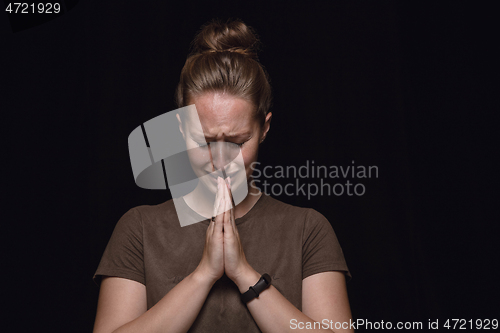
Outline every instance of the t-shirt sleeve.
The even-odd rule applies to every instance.
[[[343,271],[348,281],[352,278],[351,274],[347,266],[342,249],[339,243],[333,228],[327,219],[320,213],[313,209],[309,209],[307,213],[304,227],[303,240],[303,249],[302,253],[303,267],[302,277],[303,279],[314,274],[327,271]]]
[[[143,241],[143,227],[140,213],[137,208],[132,208],[121,217],[117,223],[109,240],[97,269],[93,277],[94,282],[100,287],[102,276],[114,276],[133,280],[145,284]]]

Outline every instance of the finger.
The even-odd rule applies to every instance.
[[[221,197],[220,194],[220,189],[221,185],[219,179],[217,179],[217,188],[216,195],[213,208],[213,212],[209,227],[211,228],[212,233],[213,235],[215,228],[216,230],[217,218],[218,214],[219,216],[220,202]]]
[[[224,213],[225,209],[224,204],[224,196],[223,187],[224,187],[222,178],[218,176],[219,196],[217,210],[215,221],[215,225],[221,224],[222,226],[224,219]]]
[[[230,199],[229,201],[230,207],[230,222],[232,229],[232,231],[236,234],[238,233],[237,230],[235,222],[234,209],[235,209],[234,200],[232,196],[231,185],[231,178],[229,177],[228,176],[227,181],[228,195]]]
[[[231,179],[232,178],[228,177],[226,179],[227,186],[229,193],[230,202],[232,203],[232,208],[236,207],[235,206],[235,204],[234,199],[232,195],[231,183]]]
[[[218,177],[218,181],[217,200],[217,205],[216,209],[215,218],[214,226],[214,234],[217,233],[222,233],[223,231],[223,215],[222,194],[223,182],[221,177]]]
[[[224,201],[224,189],[223,191],[224,186],[223,183],[224,183],[222,178],[218,176],[218,202],[216,220],[215,225],[223,231],[224,217],[225,206]]]
[[[225,187],[223,179],[220,177],[218,177],[218,187],[219,185],[218,193],[219,197],[218,210],[218,215],[222,215],[225,211],[225,202],[224,204],[225,198],[225,193],[224,189]]]
[[[217,211],[219,203],[220,196],[219,195],[219,183],[217,180],[217,188],[215,192],[215,197],[213,205],[213,210],[212,217],[215,217],[217,215]],[[213,221],[213,218],[212,219]]]
[[[225,203],[224,223],[224,228],[225,232],[229,232],[234,233],[231,218],[232,208],[231,201],[229,197],[229,192],[227,188],[226,188],[224,192],[225,194],[224,201],[225,199],[224,205]]]
[[[210,219],[208,228],[207,233],[211,235],[213,234],[215,225],[215,218],[217,213],[218,201],[218,191],[216,191],[216,193],[213,207],[213,211],[211,219]]]
[[[217,187],[216,191],[214,204],[213,208],[213,212],[212,216],[216,216],[218,211],[218,208],[220,200],[220,193],[221,188],[220,183],[220,177],[218,177],[217,182]]]
[[[222,180],[222,185],[224,193],[224,200],[226,201],[225,206],[225,212],[229,212],[229,211],[230,205],[229,207],[227,201],[231,201],[231,197],[229,195],[229,188],[225,179]]]
[[[220,194],[221,199],[220,203],[221,221],[224,230],[225,219],[226,205],[225,199],[226,201],[225,183],[223,179],[221,177],[220,179],[220,185],[221,183]]]

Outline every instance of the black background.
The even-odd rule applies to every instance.
[[[142,190],[134,184],[126,142],[130,132],[143,122],[176,108],[172,97],[191,41],[199,27],[212,18],[238,17],[257,30],[264,45],[260,58],[271,76],[274,95],[272,128],[259,153],[262,165],[304,165],[308,159],[318,165],[377,165],[380,177],[360,181],[367,187],[364,196],[277,196],[281,201],[317,209],[330,220],[337,234],[353,277],[348,287],[353,317],[376,321],[419,321],[455,319],[499,318],[499,281],[496,206],[499,200],[494,180],[498,167],[498,148],[493,137],[498,127],[498,75],[495,70],[498,23],[494,8],[471,2],[345,2],[260,2],[80,1],[73,8],[49,22],[14,32],[4,11],[1,15],[2,43],[2,149],[4,229],[4,304],[17,314],[11,328],[22,332],[27,325],[42,331],[91,332],[99,293],[92,277],[117,220],[130,208],[144,204],[158,204],[170,198],[169,191]]]

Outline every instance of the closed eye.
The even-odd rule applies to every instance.
[[[210,142],[196,142],[196,144],[200,147],[205,147],[210,145]],[[239,143],[230,142],[232,143],[238,146],[238,147],[242,147],[245,142]]]

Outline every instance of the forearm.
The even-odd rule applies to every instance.
[[[134,320],[116,329],[113,333],[134,333],[138,332],[149,333],[154,333],[158,332],[167,333],[174,333],[187,332],[198,315],[214,283],[208,281],[195,271],[180,282],[157,303],[150,309]]]
[[[289,332],[297,332],[306,331],[310,333],[317,332],[332,332],[332,330],[323,328],[316,323],[316,329],[301,329],[291,325],[291,320],[296,318],[296,323],[305,323],[309,322],[314,323],[314,321],[299,310],[292,304],[272,285],[260,294],[258,298],[253,299],[247,303],[247,307],[262,332],[276,333]],[[236,283],[241,293],[245,292],[258,281],[261,275],[253,269],[250,270]],[[312,323],[310,327],[315,327]]]

